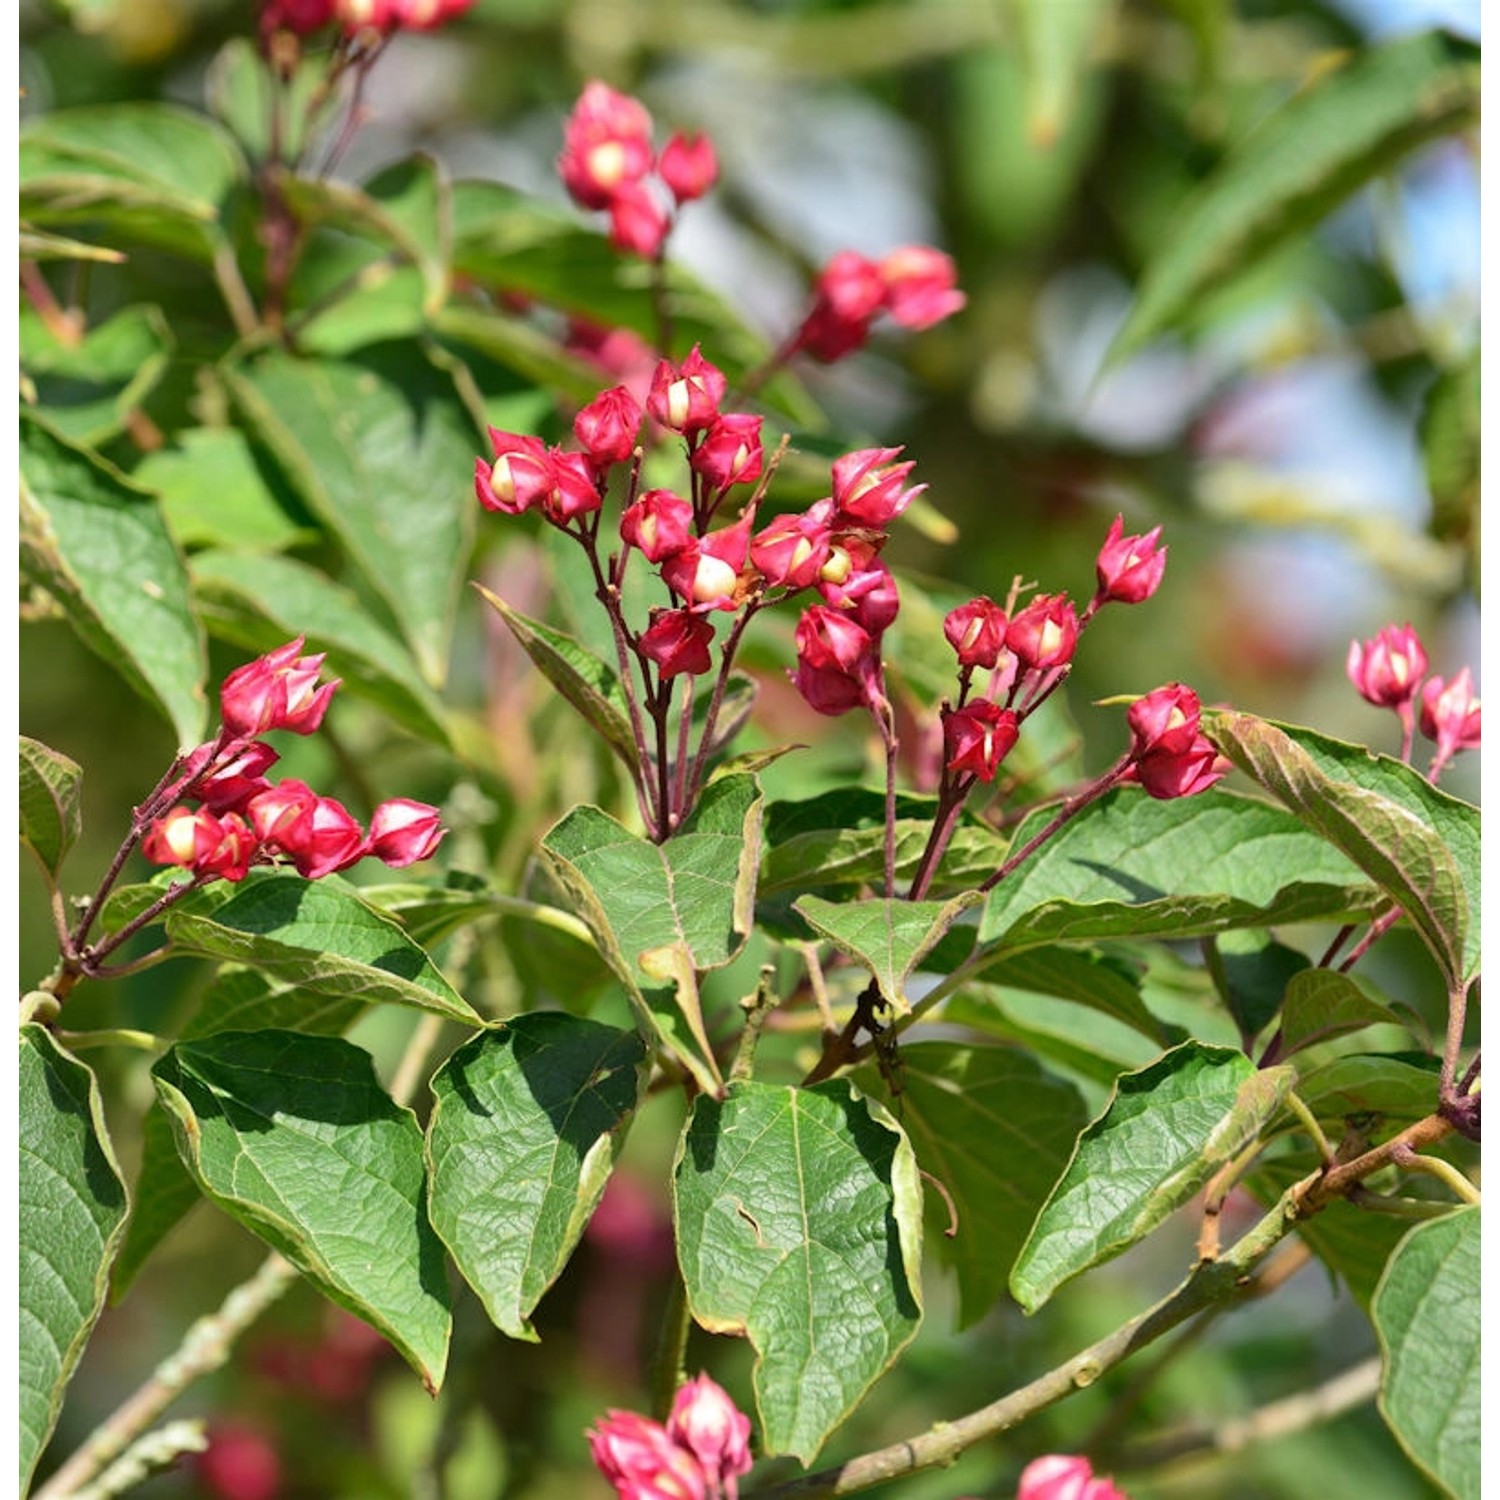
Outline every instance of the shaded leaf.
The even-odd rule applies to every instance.
[[[175,1047],[152,1068],[159,1098],[172,1117],[181,1154],[206,1195],[309,1277],[327,1297],[377,1328],[395,1345],[434,1394],[442,1382],[451,1323],[442,1248],[425,1218],[422,1136],[414,1116],[394,1103],[380,1088],[369,1054],[340,1039],[266,1030],[226,1033]]]
[[[20,1028],[20,1058],[17,1078],[19,1147],[17,1270],[19,1298],[19,1445],[20,1489],[23,1493],[57,1420],[65,1389],[103,1306],[110,1263],[117,1248],[127,1211],[126,1191],[107,1134],[99,1092],[92,1072],[58,1046],[44,1028],[29,1024]]]
[[[1280,1010],[1293,977],[1309,968],[1311,963],[1304,954],[1277,941],[1269,934],[1250,930],[1222,934],[1213,940],[1227,993],[1227,1006],[1246,1041],[1255,1038]]]
[[[475,1038],[453,1054],[431,1080],[435,1102],[428,1125],[429,1211],[433,1225],[495,1324],[512,1338],[536,1339],[528,1317],[569,1260],[606,1185],[627,1121],[643,1097],[649,1069],[646,1050],[638,1035],[555,1011],[520,1016]]]
[[[226,370],[225,379],[259,435],[276,455],[309,508],[332,531],[389,610],[412,649],[424,678],[435,687],[443,682],[458,590],[467,564],[475,508],[469,479],[478,437],[448,375],[436,369],[417,346],[396,343],[363,350],[356,359],[307,361],[272,352],[245,369]]]
[[[1204,714],[1204,729],[1220,748],[1312,829],[1333,844],[1400,905],[1426,943],[1451,985],[1468,982],[1478,970],[1480,945],[1479,809],[1442,792],[1404,763],[1307,730],[1291,728],[1245,714],[1219,711]]]
[[[207,711],[204,688],[206,661],[201,631],[190,607],[186,569],[153,500],[98,456],[64,439],[23,411],[21,435],[22,566],[24,574],[54,597],[83,643],[105,660],[135,691],[166,715],[184,748],[204,738]]]
[[[838,949],[871,971],[886,1002],[900,1015],[910,1011],[905,984],[924,957],[963,914],[981,898],[966,893],[946,903],[882,898],[841,903],[831,902],[811,895],[800,898],[793,906],[815,930]]]
[[[1375,898],[1350,862],[1283,810],[1215,788],[1187,799],[1160,801],[1121,787],[1088,806],[991,892],[980,925],[980,940],[1006,952],[1044,942],[1161,935],[1178,939],[1241,927],[1327,918],[1371,910]],[[1021,848],[1053,815],[1040,809],[1015,830],[1014,845]]]
[[[34,852],[49,876],[55,878],[64,859],[82,833],[81,787],[82,769],[74,761],[36,740],[22,735],[19,740],[19,803],[21,840]]]
[[[1185,314],[1202,295],[1307,230],[1360,188],[1421,144],[1472,125],[1478,114],[1478,48],[1444,32],[1425,32],[1369,49],[1339,68],[1327,70],[1249,132],[1182,210],[1156,261],[1146,269],[1134,307],[1111,347],[1109,359],[1116,363]]]
[[[1317,1043],[1380,1023],[1399,1023],[1399,1016],[1351,976],[1327,969],[1311,968],[1296,974],[1288,986],[1282,1017],[1280,1057],[1284,1057]]]
[[[140,1161],[131,1192],[131,1211],[122,1245],[112,1267],[109,1282],[109,1301],[113,1306],[123,1298],[146,1261],[173,1228],[203,1199],[199,1187],[179,1157],[172,1123],[158,1100],[147,1108],[141,1124]]]
[[[1296,1089],[1299,1098],[1321,1120],[1365,1119],[1364,1123],[1371,1129],[1381,1122],[1404,1123],[1423,1118],[1435,1109],[1438,1095],[1438,1060],[1425,1053],[1385,1054],[1349,1054],[1299,1073]],[[1278,1127],[1297,1128],[1297,1118],[1287,1113],[1278,1122]]]
[[[939,1193],[926,1193],[927,1242],[957,1274],[959,1293],[958,1327],[968,1327],[985,1314],[1006,1288],[1011,1266],[1039,1210],[1064,1170],[1089,1114],[1076,1088],[1047,1071],[1022,1049],[1005,1046],[971,1046],[938,1041],[902,1045],[899,1054],[899,1099],[893,1102],[921,1166],[941,1183],[953,1202],[957,1233],[948,1237],[949,1211]],[[876,1080],[865,1076],[860,1082],[873,1092]]]
[[[1481,1495],[1480,1319],[1481,1239],[1480,1208],[1474,1204],[1412,1229],[1391,1257],[1372,1303],[1372,1316],[1385,1356],[1379,1408],[1408,1456],[1458,1500],[1478,1500]]]
[[[59,260],[76,260],[109,263],[122,263],[128,258],[123,252],[32,228],[22,224],[18,237],[19,259],[41,262]]]
[[[754,1385],[765,1452],[794,1454],[807,1464],[914,1335],[920,1320],[921,1191],[912,1148],[889,1113],[840,1078],[805,1089],[747,1082],[731,1084],[723,1101],[702,1095],[695,1101],[674,1165],[674,1205],[679,1257],[692,1315],[705,1329],[748,1336],[757,1352]]]
[[[1122,1075],[1106,1110],[1081,1135],[1071,1162],[1036,1221],[1011,1273],[1011,1292],[1028,1312],[1036,1311],[1065,1281],[1135,1245],[1199,1190],[1210,1176],[1253,1140],[1276,1112],[1295,1076],[1289,1066],[1258,1071],[1241,1052],[1188,1041],[1139,1071]]]
[[[599,393],[603,376],[598,367],[567,351],[550,336],[525,319],[498,309],[490,309],[455,300],[435,313],[430,320],[431,330],[444,340],[476,351],[516,374],[570,400],[585,404]]]
[[[167,933],[178,951],[249,965],[278,980],[333,999],[353,999],[365,1004],[392,1003],[428,1010],[452,1019],[478,1024],[479,1018],[415,942],[389,917],[326,880],[308,881],[292,874],[252,871],[229,898],[208,913],[174,907],[166,917]]]
[[[226,42],[209,64],[205,78],[205,97],[210,112],[232,133],[254,160],[261,161],[269,157],[273,90],[272,75],[252,39],[237,35]],[[310,132],[324,125],[339,101],[338,92],[326,90],[327,57],[319,51],[301,55],[288,81],[279,83],[281,98],[279,127],[282,161],[291,161],[299,155]],[[321,92],[322,106],[315,111],[310,109]]]

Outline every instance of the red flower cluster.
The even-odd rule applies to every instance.
[[[335,21],[348,35],[367,29],[385,33],[398,29],[427,30],[434,29],[469,9],[474,0],[266,0],[261,13],[262,33],[285,29],[304,37]]]
[[[1414,726],[1437,746],[1427,773],[1433,781],[1458,751],[1478,748],[1481,741],[1481,705],[1474,696],[1470,671],[1467,665],[1451,680],[1436,676],[1423,680],[1428,667],[1428,654],[1410,623],[1400,627],[1388,625],[1367,642],[1352,641],[1345,666],[1352,685],[1370,704],[1395,709],[1403,728],[1402,759],[1409,759]]]
[[[901,326],[911,330],[926,329],[963,308],[967,297],[956,288],[956,272],[951,258],[933,247],[908,245],[892,252],[878,262],[853,251],[840,251],[832,257],[814,282],[812,307],[792,339],[792,347],[831,364],[863,346],[877,315],[884,312]]]
[[[1133,702],[1126,716],[1132,735],[1131,764],[1122,779],[1138,781],[1153,798],[1168,799],[1191,795],[1206,789],[1222,778],[1228,767],[1214,745],[1200,732],[1200,698],[1189,688],[1174,682]]]
[[[749,1451],[750,1423],[720,1387],[705,1373],[679,1387],[666,1426],[635,1413],[611,1410],[588,1435],[594,1462],[622,1500],[738,1500],[738,1478],[753,1466]]]
[[[650,259],[659,254],[680,205],[704,195],[718,178],[717,158],[708,136],[674,133],[658,157],[652,147],[652,119],[642,103],[594,80],[585,87],[566,123],[563,149],[557,161],[559,174],[570,195],[582,207],[609,212],[611,241],[618,249]],[[654,189],[653,178],[666,190],[665,196]]]
[[[319,684],[323,655],[299,656],[301,637],[230,673],[220,688],[222,726],[218,737],[189,754],[177,794],[200,805],[179,804],[151,822],[142,836],[141,851],[155,863],[178,865],[203,878],[243,879],[252,865],[288,860],[302,876],[312,879],[346,868],[369,854],[396,868],[431,856],[444,834],[436,808],[405,798],[392,799],[376,807],[368,834],[342,804],[291,778],[272,784],[264,774],[279,758],[278,752],[255,736],[278,729],[309,735],[319,727],[338,680]]]

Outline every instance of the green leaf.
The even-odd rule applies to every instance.
[[[1104,1113],[1080,1136],[1071,1162],[1038,1217],[1011,1273],[1011,1291],[1027,1312],[1034,1312],[1068,1279],[1123,1252],[1142,1239],[1195,1194],[1216,1171],[1253,1140],[1276,1112],[1295,1076],[1291,1067],[1258,1070],[1241,1052],[1188,1041],[1142,1069],[1122,1076]]]
[[[74,260],[116,264],[124,262],[128,258],[123,252],[35,229],[23,224],[18,235],[19,259],[37,261]]]
[[[1216,789],[1185,799],[1159,801],[1130,788],[1119,788],[1087,807],[991,892],[980,925],[981,943],[998,941],[999,951],[1008,952],[1043,942],[1160,935],[1180,939],[1240,927],[1331,918],[1370,910],[1374,899],[1349,861],[1279,808]],[[1038,810],[1017,828],[1013,842],[1018,849],[1051,818],[1049,810]]]
[[[295,1030],[317,1035],[340,1035],[365,1010],[360,999],[326,997],[270,978],[254,970],[225,965],[199,999],[197,1010],[183,1029],[182,1040],[189,1041],[227,1031],[255,1031],[268,1028]],[[155,1248],[201,1199],[199,1187],[179,1157],[171,1121],[158,1100],[147,1111],[144,1122],[140,1164],[132,1197],[132,1211],[125,1238],[111,1277],[111,1302],[118,1302]]]
[[[207,710],[204,688],[206,661],[201,631],[190,608],[186,569],[153,500],[98,456],[72,444],[23,411],[21,434],[22,571],[55,598],[82,641],[119,673],[133,689],[167,716],[183,748],[200,742],[205,734]]]
[[[1295,975],[1287,988],[1281,1023],[1281,1046],[1277,1055],[1283,1057],[1323,1041],[1380,1023],[1399,1023],[1400,1017],[1351,976],[1327,969],[1309,968]]]
[[[1247,1043],[1258,1035],[1280,1010],[1293,977],[1310,968],[1310,960],[1302,953],[1278,942],[1267,933],[1250,930],[1222,934],[1214,939],[1216,955],[1223,974],[1228,1008]]]
[[[88,330],[79,342],[70,344],[56,339],[42,318],[23,303],[19,324],[21,367],[36,385],[38,410],[59,433],[80,444],[100,444],[123,431],[129,416],[162,379],[176,343],[159,307],[129,306]]]
[[[17,1223],[20,1356],[20,1488],[23,1493],[57,1420],[64,1391],[103,1306],[109,1269],[127,1214],[127,1194],[107,1134],[99,1092],[92,1071],[61,1049],[41,1026],[21,1026],[18,1083],[18,1130],[20,1150]]]
[[[882,898],[840,903],[809,895],[794,902],[794,909],[839,950],[871,971],[887,1004],[902,1016],[910,1011],[905,985],[921,960],[979,898],[967,892],[945,903]]]
[[[544,331],[519,316],[454,300],[430,318],[431,330],[443,339],[478,352],[527,380],[563,397],[584,405],[600,392],[601,373],[598,367],[568,352]]]
[[[191,559],[190,570],[200,615],[213,634],[260,655],[296,635],[306,636],[309,651],[328,653],[328,673],[341,679],[345,690],[371,702],[408,730],[444,747],[451,746],[442,703],[423,680],[404,644],[379,626],[351,593],[311,566],[286,558],[215,550],[198,553]]]
[[[1481,1495],[1480,1318],[1481,1240],[1480,1209],[1476,1204],[1412,1229],[1392,1257],[1374,1297],[1372,1314],[1385,1357],[1379,1409],[1409,1457],[1457,1500],[1478,1500]]]
[[[373,1325],[393,1343],[435,1395],[442,1381],[451,1324],[443,1250],[425,1218],[422,1136],[414,1115],[394,1103],[379,1086],[369,1054],[341,1039],[267,1030],[228,1033],[176,1046],[152,1068],[158,1095],[173,1119],[181,1155],[209,1198],[288,1259],[336,1303]]]
[[[208,914],[174,908],[166,917],[167,933],[178,951],[250,965],[281,981],[332,999],[353,999],[365,1004],[390,1003],[414,1007],[474,1025],[480,1019],[397,922],[326,880],[308,881],[292,874],[252,871],[231,897]]]
[[[64,859],[82,832],[81,788],[82,770],[74,761],[36,740],[20,736],[19,804],[21,841],[33,850],[50,877],[55,878]]]
[[[475,430],[449,379],[411,343],[368,348],[349,360],[302,361],[281,353],[270,353],[246,369],[227,370],[224,377],[258,433],[277,456],[310,509],[328,526],[391,612],[429,684],[442,685],[459,586],[468,561],[475,506],[469,478],[477,445]]]
[[[220,221],[226,199],[245,176],[245,164],[233,141],[220,127],[197,112],[158,102],[137,101],[47,112],[25,123],[21,133],[19,159],[22,217],[38,224],[103,223],[112,233],[207,261],[225,244]]]
[[[269,157],[273,92],[272,75],[255,44],[247,37],[232,37],[210,61],[204,82],[208,109],[239,141],[254,160],[263,161]],[[276,85],[281,90],[280,132],[282,161],[292,161],[301,153],[309,132],[325,122],[339,101],[338,91],[326,90],[328,56],[322,52],[311,51],[300,57],[288,83]],[[314,111],[310,108],[321,93],[322,106]]]
[[[1465,544],[1471,568],[1477,570],[1479,535],[1481,409],[1480,394],[1480,351],[1477,343],[1466,359],[1440,375],[1427,394],[1419,426],[1419,435],[1433,511],[1431,528],[1435,536]],[[1477,592],[1477,573],[1472,582]]]
[[[683,830],[662,846],[639,837],[594,806],[577,807],[545,836],[541,848],[647,1027],[690,1068],[702,1088],[716,1093],[721,1085],[697,1005],[694,971],[722,967],[736,957],[752,927],[762,801],[753,777],[736,775],[710,784]]]
[[[885,834],[884,793],[870,788],[847,787],[799,801],[776,801],[768,804],[766,815],[766,849],[759,888],[760,896],[834,886],[872,883],[883,879]],[[982,824],[963,822],[958,827],[943,860],[936,887],[949,891],[977,885],[1002,863],[1009,842]],[[897,798],[896,861],[898,875],[912,877],[930,834],[937,799],[902,795]]]
[[[1092,67],[1100,32],[1109,26],[1115,0],[1077,0],[1073,3],[1036,5],[1024,0],[1007,0],[1007,18],[1014,31],[1024,67],[1028,135],[1033,145],[1044,150],[1055,145],[1070,123],[1077,93]]]
[[[956,1232],[949,1238],[949,1210],[937,1192],[926,1194],[927,1241],[957,1273],[959,1292],[958,1328],[970,1326],[987,1312],[1006,1287],[1011,1267],[1039,1210],[1064,1169],[1089,1115],[1075,1087],[1048,1072],[1032,1057],[1017,1047],[958,1044],[939,1041],[902,1045],[897,1073],[900,1097],[893,1101],[922,1168],[939,1182],[952,1201]],[[873,1092],[874,1079],[862,1079]]]
[[[1109,362],[1117,363],[1184,315],[1208,292],[1302,234],[1363,186],[1427,141],[1470,127],[1477,117],[1479,99],[1477,46],[1444,33],[1428,31],[1364,51],[1340,68],[1326,70],[1251,131],[1180,212],[1158,258],[1145,271],[1135,305],[1109,351]]]
[[[636,1034],[557,1012],[522,1015],[497,1028],[485,1031],[454,1053],[431,1080],[434,1104],[428,1127],[429,1211],[434,1228],[481,1299],[492,1321],[512,1338],[536,1340],[528,1318],[572,1254],[607,1183],[628,1120],[643,1097],[649,1071],[646,1049]]]
[[[638,756],[625,696],[616,671],[569,635],[519,613],[477,582],[476,591],[495,609],[535,665],[564,698],[582,715],[633,773],[638,769]]]
[[[1438,1094],[1437,1060],[1426,1054],[1348,1054],[1300,1073],[1295,1087],[1299,1098],[1321,1121],[1363,1117],[1369,1129],[1383,1121],[1399,1124],[1420,1119],[1435,1110]],[[1298,1128],[1297,1118],[1289,1112],[1278,1121],[1278,1128]]]
[[[1426,942],[1451,988],[1466,983],[1478,972],[1480,949],[1479,809],[1438,790],[1408,766],[1360,747],[1239,713],[1216,711],[1204,715],[1204,729],[1218,746],[1309,827],[1338,848],[1399,905]]]
[[[133,482],[156,493],[170,529],[183,547],[219,546],[274,550],[317,540],[317,533],[289,516],[282,501],[295,499],[279,492],[278,477],[260,465],[245,434],[236,428],[189,428],[173,434],[173,443],[146,455],[130,475]]]
[[[724,1100],[702,1095],[695,1101],[674,1164],[674,1206],[679,1258],[692,1316],[709,1331],[747,1335],[757,1352],[754,1385],[765,1453],[793,1453],[807,1464],[914,1335],[920,1321],[921,1190],[914,1154],[898,1123],[880,1106],[840,1078],[806,1089],[749,1082],[731,1084]]]

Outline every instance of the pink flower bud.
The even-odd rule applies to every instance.
[[[1099,552],[1096,564],[1099,599],[1127,603],[1139,603],[1150,597],[1160,585],[1165,565],[1165,549],[1156,546],[1162,530],[1159,525],[1142,536],[1123,537],[1123,516],[1117,515]]]
[[[759,478],[762,472],[761,417],[752,414],[726,413],[717,417],[692,455],[691,465],[714,489],[723,490],[736,483],[749,483]]]
[[[955,313],[965,305],[966,295],[955,289],[956,273],[951,257],[928,246],[907,246],[891,252],[881,263],[880,272],[884,285],[884,306],[897,323],[911,330],[925,329]]]
[[[672,135],[661,152],[657,165],[659,174],[679,205],[700,198],[714,185],[718,176],[718,162],[712,142],[706,134],[699,133],[690,136],[678,131]]]
[[[692,1453],[674,1441],[660,1424],[634,1413],[610,1410],[588,1434],[593,1461],[607,1480],[613,1484],[621,1500],[708,1500],[709,1486],[701,1465]]]
[[[1205,790],[1220,780],[1230,767],[1211,742],[1199,733],[1184,750],[1156,749],[1139,756],[1120,780],[1138,781],[1152,797],[1163,800],[1193,795]]]
[[[430,857],[448,831],[441,826],[438,808],[412,799],[396,798],[378,804],[372,815],[367,852],[392,867],[400,868]]]
[[[978,699],[958,709],[944,712],[942,717],[946,766],[949,771],[968,773],[987,783],[993,781],[1000,764],[1015,744],[1019,735],[1019,721],[1015,713],[985,699]]]
[[[842,251],[833,256],[814,283],[814,303],[796,336],[796,345],[823,362],[834,363],[865,344],[871,323],[886,297],[886,285],[879,266],[855,251]]]
[[[797,590],[811,586],[817,582],[830,557],[830,537],[827,523],[805,514],[778,517],[752,539],[749,558],[770,585],[788,587]]]
[[[795,632],[796,648],[799,661],[820,669],[837,669],[847,672],[858,668],[875,650],[875,641],[871,634],[845,613],[822,606],[810,606],[803,614]]]
[[[1081,1456],[1047,1455],[1029,1463],[1021,1475],[1016,1500],[1129,1500],[1108,1478],[1095,1477],[1089,1461]]]
[[[1070,662],[1076,646],[1078,629],[1076,612],[1065,594],[1039,595],[1013,616],[1007,628],[1005,644],[1018,658],[1024,668],[1044,671]]]
[[[602,499],[594,467],[586,455],[553,448],[548,453],[555,484],[542,501],[543,512],[554,524],[563,525],[578,515],[592,513],[600,508]]]
[[[861,450],[842,456],[832,464],[833,500],[845,522],[882,528],[905,510],[912,500],[925,489],[925,484],[904,491],[902,485],[914,466],[914,462],[890,463],[903,450],[899,447]]]
[[[624,385],[618,385],[603,392],[579,412],[572,423],[575,436],[598,468],[604,468],[631,458],[643,416],[642,408]]]
[[[284,28],[302,37],[318,30],[333,19],[335,9],[334,0],[268,0],[261,12],[261,28],[264,33]]]
[[[674,367],[667,361],[660,362],[654,372],[647,407],[653,418],[670,430],[689,436],[710,426],[719,415],[718,408],[727,388],[726,378],[718,369],[703,359],[696,345],[680,367]]]
[[[247,810],[250,822],[261,839],[289,858],[304,878],[316,879],[357,862],[366,852],[366,840],[359,824],[336,799],[317,796],[305,783],[288,778],[250,800]]]
[[[980,596],[952,610],[944,619],[944,636],[956,652],[960,666],[968,668],[979,667],[989,670],[995,667],[1004,644],[1008,621],[1005,613],[988,596]]]
[[[246,743],[231,744],[206,766],[184,790],[184,795],[198,799],[216,814],[238,810],[252,797],[270,786],[263,773],[280,758],[271,746],[261,741],[253,740]]]
[[[475,0],[395,0],[396,24],[412,30],[432,30],[469,9]]]
[[[586,86],[564,126],[564,146],[556,164],[567,192],[584,208],[607,209],[624,186],[635,183],[649,171],[652,163],[651,118],[643,106],[633,98],[617,93],[601,82],[593,81]]]
[[[351,34],[364,29],[388,31],[394,28],[397,23],[397,0],[335,0],[334,9],[336,18],[345,32]]]
[[[283,1469],[276,1447],[265,1433],[248,1425],[214,1425],[208,1433],[208,1447],[195,1457],[194,1464],[204,1493],[214,1500],[275,1500],[282,1492]]]
[[[653,611],[651,622],[640,638],[641,652],[658,665],[663,681],[681,674],[700,675],[709,671],[711,666],[709,647],[714,638],[714,627],[708,619],[687,609]]]
[[[300,637],[229,673],[220,690],[222,723],[233,737],[250,738],[271,730],[284,729],[300,734],[310,734],[318,728],[340,680],[317,684],[325,655],[297,656],[306,638]]]
[[[1132,733],[1132,753],[1137,757],[1154,753],[1173,755],[1189,751],[1199,737],[1200,701],[1194,690],[1179,683],[1173,683],[1158,689],[1134,702],[1127,711],[1127,721]]]
[[[1375,637],[1365,643],[1351,642],[1346,667],[1351,682],[1361,696],[1374,705],[1399,708],[1410,703],[1427,668],[1428,657],[1414,629],[1408,624],[1401,627],[1390,625],[1382,628]]]
[[[611,198],[608,205],[610,220],[610,242],[616,249],[650,260],[657,256],[670,230],[670,220],[645,183],[634,182],[622,185]]]
[[[741,600],[740,576],[745,569],[748,552],[750,519],[748,515],[731,526],[713,532],[669,558],[662,567],[662,576],[670,588],[699,609],[737,609]]]
[[[223,831],[219,819],[207,810],[178,805],[152,822],[141,840],[142,853],[154,863],[176,865],[191,869],[221,841]]]
[[[667,1423],[667,1434],[695,1455],[711,1487],[719,1486],[727,1500],[737,1500],[737,1478],[753,1467],[749,1449],[750,1422],[724,1391],[705,1372],[678,1388]]]
[[[830,582],[825,574],[817,585],[819,593],[829,606],[846,613],[871,635],[878,636],[893,623],[899,611],[899,594],[894,577],[884,565],[872,557],[868,565],[851,568],[838,583]]]
[[[520,514],[541,501],[555,488],[557,482],[546,447],[540,439],[532,436],[504,432],[490,427],[489,433],[496,457],[492,465],[486,466],[481,459],[476,464],[476,492],[481,504],[487,509],[508,514]]]
[[[1446,763],[1457,750],[1479,749],[1481,741],[1481,702],[1473,696],[1470,669],[1466,666],[1450,681],[1435,676],[1424,684],[1421,695],[1419,725],[1424,736],[1436,742],[1438,764]]]
[[[687,548],[692,541],[693,509],[689,502],[668,489],[653,489],[645,492],[622,512],[620,527],[622,539],[640,550],[651,563],[657,564]]]

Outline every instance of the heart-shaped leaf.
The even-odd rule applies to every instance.
[[[396,1346],[434,1394],[442,1382],[451,1322],[442,1246],[425,1218],[422,1134],[413,1114],[397,1106],[379,1086],[369,1054],[341,1039],[266,1030],[228,1033],[173,1047],[152,1069],[159,1097],[172,1118],[183,1159],[208,1197],[287,1258],[331,1299],[374,1326]]]
[[[892,1116],[839,1078],[807,1089],[733,1082],[723,1100],[700,1095],[684,1131],[674,1169],[674,1197],[679,1256],[691,1313],[709,1331],[746,1335],[758,1351],[754,1383],[765,1452],[791,1453],[808,1462],[915,1334],[920,1320],[921,1193],[913,1150]]]
[[[428,1126],[429,1212],[433,1225],[496,1325],[512,1338],[536,1339],[528,1317],[569,1260],[606,1185],[627,1122],[643,1096],[649,1070],[646,1049],[637,1035],[563,1013],[541,1012],[521,1016],[481,1034],[454,1053],[431,1080],[435,1102]]]

